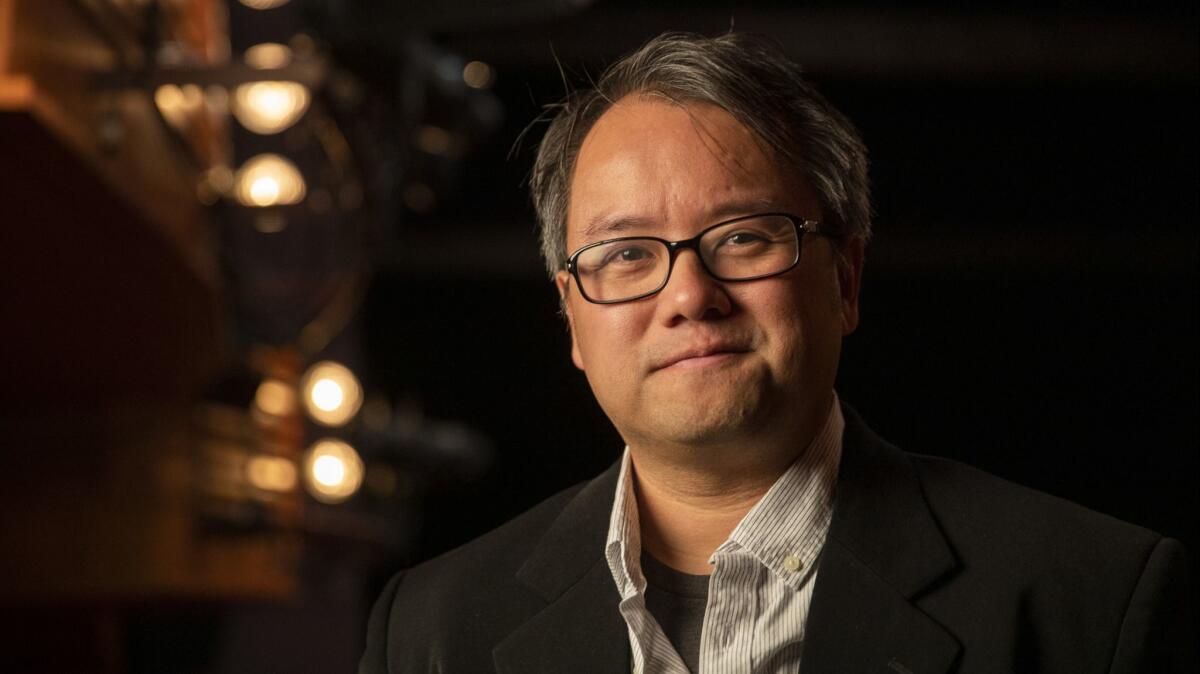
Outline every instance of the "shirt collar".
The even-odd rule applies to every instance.
[[[634,495],[631,474],[631,460],[628,445],[623,454],[610,521],[606,546],[606,558],[621,597],[625,599],[643,592],[646,584],[640,565],[641,546],[640,541],[640,523],[636,499]]]
[[[835,393],[831,410],[822,428],[809,446],[772,486],[735,528],[728,539],[713,555],[714,562],[724,553],[736,546],[749,552],[790,587],[797,590],[806,576],[815,566],[816,560],[823,546],[831,518],[833,494],[841,455],[844,419]]]
[[[744,549],[791,588],[798,589],[806,576],[813,570],[827,533],[832,511],[832,499],[841,455],[844,420],[835,391],[829,413],[821,429],[809,445],[735,528],[728,539],[714,553],[712,560],[715,564],[721,557]],[[606,558],[620,594],[624,598],[643,593],[646,584],[640,565],[641,546],[638,507],[633,491],[630,451],[626,445],[617,483],[606,544]]]

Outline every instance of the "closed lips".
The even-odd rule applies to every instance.
[[[715,346],[697,347],[688,349],[675,354],[663,360],[653,368],[654,370],[663,369],[687,360],[726,354],[731,354],[746,353],[747,349],[731,345],[713,345]]]

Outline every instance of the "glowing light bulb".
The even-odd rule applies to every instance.
[[[243,126],[251,131],[261,134],[272,134],[281,132],[294,124],[307,110],[311,98],[308,88],[296,82],[274,81],[261,81],[242,84],[235,88],[233,111],[234,115]]]
[[[262,43],[253,46],[246,50],[243,56],[245,63],[253,68],[261,70],[269,70],[283,68],[291,62],[293,55],[292,51],[288,46],[277,43]]]
[[[257,203],[276,203],[280,192],[280,188],[277,180],[273,177],[268,176],[264,176],[255,180],[250,187],[250,192],[253,200]]]
[[[322,361],[311,367],[302,380],[303,399],[307,413],[317,422],[327,426],[341,426],[348,422],[360,410],[363,400],[363,392],[360,384],[352,372],[341,364],[331,361]]]
[[[346,466],[342,459],[332,456],[327,455],[318,457],[314,462],[313,467],[313,477],[319,483],[327,487],[339,485],[345,480],[346,470]]]
[[[328,412],[335,410],[343,403],[345,396],[341,386],[336,382],[330,379],[322,379],[313,384],[312,394],[313,404],[322,410]]]
[[[305,454],[304,465],[305,484],[309,492],[315,499],[327,503],[338,503],[346,500],[356,493],[362,484],[364,473],[363,462],[353,447],[343,441],[327,438],[314,443]]]
[[[296,167],[288,160],[278,155],[270,154],[263,154],[248,160],[238,171],[234,179],[234,196],[242,205],[263,207],[267,206],[295,204],[304,198],[306,188],[303,178]]]

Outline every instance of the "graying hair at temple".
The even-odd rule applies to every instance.
[[[851,236],[868,238],[871,230],[867,151],[854,126],[803,78],[800,66],[789,59],[773,41],[753,34],[731,33],[713,38],[681,33],[668,33],[656,37],[635,52],[609,66],[594,86],[573,92],[550,110],[557,110],[540,145],[530,180],[533,201],[540,222],[542,253],[551,278],[566,265],[566,224],[571,176],[582,141],[598,118],[616,101],[635,92],[659,95],[678,103],[700,102],[718,105],[756,134],[764,149],[804,172],[821,201],[822,214],[800,214],[821,219],[824,231],[840,242]]]

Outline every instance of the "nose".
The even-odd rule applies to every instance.
[[[698,255],[694,250],[685,249],[678,252],[667,284],[659,294],[658,311],[662,320],[670,325],[686,320],[711,320],[725,316],[731,312],[733,304],[723,283],[710,276],[703,267]]]

